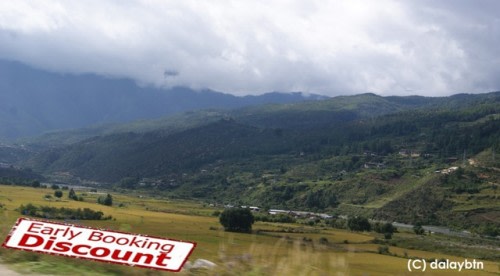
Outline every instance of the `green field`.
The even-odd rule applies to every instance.
[[[114,201],[113,207],[99,205],[95,202],[100,194],[85,192],[84,202],[68,200],[66,190],[62,200],[45,200],[44,195],[54,193],[52,189],[36,188],[0,185],[0,202],[3,206],[0,210],[0,237],[3,241],[14,223],[21,215],[16,209],[22,204],[32,203],[37,206],[45,205],[57,207],[87,208],[103,211],[105,216],[111,215],[113,220],[89,221],[80,221],[76,223],[106,229],[111,229],[196,242],[197,246],[190,258],[191,262],[201,258],[214,262],[218,266],[211,270],[185,271],[180,275],[359,275],[408,275],[407,264],[409,257],[448,259],[462,262],[464,257],[446,255],[439,253],[389,246],[389,253],[379,254],[381,245],[375,243],[376,238],[381,239],[380,234],[372,233],[354,233],[350,231],[321,226],[306,226],[302,224],[254,223],[253,234],[227,233],[222,230],[217,217],[211,216],[216,209],[199,202],[161,199],[139,194],[129,195],[112,193]],[[165,273],[157,271],[47,255],[2,248],[0,258],[13,269],[23,273],[73,275],[90,275],[94,274],[111,275],[156,275]],[[500,265],[494,261],[484,261],[484,270],[462,272],[463,275],[499,275]],[[393,240],[415,239],[415,235],[403,232],[395,234]],[[433,271],[431,275],[455,275],[457,271]],[[327,239],[328,243],[319,243],[322,238]]]

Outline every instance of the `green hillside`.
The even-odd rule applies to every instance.
[[[232,118],[244,123],[255,125],[261,127],[291,127],[316,128],[321,125],[330,125],[363,117],[372,118],[376,116],[392,113],[416,107],[421,107],[443,101],[439,98],[409,97],[381,97],[374,94],[362,94],[353,96],[340,96],[320,101],[316,99],[299,103],[256,105],[234,110],[219,110],[215,109],[186,112],[177,114],[154,120],[140,120],[124,124],[106,124],[70,130],[48,132],[42,135],[20,140],[25,143],[46,146],[66,145],[78,142],[93,137],[120,133],[133,132],[141,133],[151,131],[161,131],[171,133],[210,123],[222,119]]]
[[[67,175],[69,181],[89,180],[120,189],[138,189],[184,198],[200,198],[212,202],[261,206],[268,208],[283,208],[324,211],[336,214],[361,214],[375,218],[412,223],[418,222],[481,229],[489,227],[500,227],[500,210],[497,199],[499,160],[494,158],[500,151],[500,92],[477,95],[457,95],[445,98],[403,97],[382,97],[371,94],[331,98],[327,100],[283,105],[268,105],[223,112],[190,113],[155,121],[139,122],[96,132],[101,135],[65,146],[52,148],[31,158],[25,165],[46,175]],[[459,168],[445,173],[451,167]]]

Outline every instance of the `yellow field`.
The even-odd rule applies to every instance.
[[[210,271],[185,272],[180,274],[227,275],[409,275],[407,268],[408,259],[403,255],[422,258],[445,258],[462,262],[464,258],[441,255],[436,253],[392,247],[388,248],[391,255],[378,254],[379,245],[371,243],[375,236],[364,233],[353,233],[345,230],[313,228],[301,225],[269,223],[255,223],[253,230],[260,230],[260,234],[248,234],[223,232],[217,218],[209,215],[216,209],[206,207],[201,203],[185,201],[171,201],[128,195],[113,194],[114,207],[109,207],[97,204],[96,199],[100,194],[87,193],[84,203],[67,199],[67,190],[60,201],[43,199],[44,195],[53,193],[53,189],[46,189],[0,185],[0,203],[4,205],[0,212],[0,237],[3,241],[9,230],[20,215],[15,209],[22,204],[47,205],[56,207],[87,208],[104,212],[105,216],[112,215],[114,219],[102,221],[80,221],[76,223],[96,227],[197,242],[197,246],[190,258],[190,262],[200,258],[209,260],[217,264],[216,268]],[[95,274],[123,275],[166,274],[156,271],[128,267],[33,253],[29,253],[37,255],[33,262],[20,262],[11,266],[22,272],[29,270],[36,273],[84,275]],[[482,271],[473,271],[462,272],[463,275],[499,275],[499,265],[493,262],[484,262],[486,268]],[[18,256],[22,261],[24,252],[2,248],[0,257],[13,263]],[[435,271],[430,275],[455,275],[457,271]],[[292,228],[302,233],[292,233],[278,232],[279,229]],[[328,238],[328,245],[319,244],[319,238]]]

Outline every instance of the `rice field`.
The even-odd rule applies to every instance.
[[[137,194],[131,195],[117,194],[112,192],[114,205],[110,207],[97,204],[97,198],[103,194],[76,191],[80,196],[83,192],[84,202],[67,199],[67,190],[60,200],[44,198],[46,194],[54,194],[52,189],[0,185],[0,202],[3,206],[0,210],[0,237],[3,241],[14,223],[21,215],[16,209],[22,204],[31,203],[38,206],[46,205],[55,207],[88,208],[103,212],[105,216],[111,215],[113,219],[97,221],[71,221],[75,223],[105,229],[110,229],[196,242],[197,246],[189,260],[206,259],[216,264],[216,268],[184,271],[179,275],[402,275],[409,274],[407,267],[408,257],[429,258],[442,258],[459,261],[464,258],[416,250],[411,250],[390,246],[385,254],[379,254],[380,245],[374,243],[375,233],[356,233],[344,230],[322,227],[315,227],[298,224],[285,224],[256,222],[253,227],[253,234],[230,233],[222,230],[217,218],[211,215],[216,209],[200,202],[160,199]],[[22,273],[62,275],[162,275],[167,273],[158,271],[61,257],[2,248],[0,258],[12,268]],[[475,275],[498,275],[500,272],[498,263],[485,261],[484,270],[471,272]],[[433,275],[455,275],[457,271],[433,271]]]

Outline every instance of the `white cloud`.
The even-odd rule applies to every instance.
[[[89,0],[84,1],[0,1],[0,57],[17,60],[50,70],[64,72],[92,72],[105,75],[130,77],[141,83],[163,86],[180,85],[198,88],[208,88],[237,94],[260,93],[270,91],[303,91],[330,95],[359,93],[443,95],[461,92],[483,92],[500,89],[498,46],[500,37],[499,18],[493,11],[499,6],[495,2],[485,1],[489,6],[483,7],[476,2],[436,1],[349,0],[342,1],[138,1]],[[164,72],[177,72],[170,75]]]

